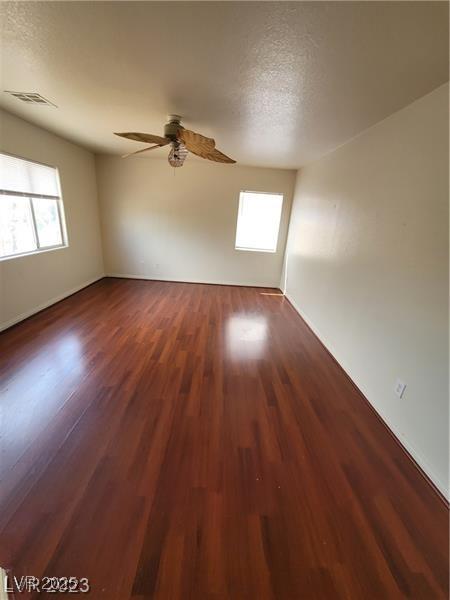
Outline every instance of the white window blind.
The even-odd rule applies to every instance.
[[[44,165],[10,155],[0,154],[0,258],[9,258],[20,255],[66,246],[66,239],[63,206],[60,191],[58,172],[56,168]]]
[[[283,194],[274,194],[270,193],[241,191],[240,195],[237,224],[235,248],[239,250],[246,250],[276,252],[281,217],[283,198]]]
[[[60,197],[59,191],[58,176],[56,168],[32,162],[19,158],[3,154],[0,154],[0,188],[3,193],[10,191],[24,195],[36,195],[56,198]]]

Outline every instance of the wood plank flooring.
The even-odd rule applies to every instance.
[[[448,598],[448,514],[445,506],[371,410],[360,394],[284,298],[276,290],[112,279],[104,279],[0,335],[0,381],[2,420],[0,523],[0,565],[12,567],[15,575],[88,577],[91,600],[200,599],[250,600]],[[39,593],[35,598],[55,598],[55,594]]]

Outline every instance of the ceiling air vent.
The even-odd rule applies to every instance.
[[[35,104],[46,105],[55,107],[57,106],[39,94],[37,93],[20,92],[12,91],[5,90],[5,92],[11,95],[24,102],[31,104]]]

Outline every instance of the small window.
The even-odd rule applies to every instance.
[[[276,252],[282,208],[283,198],[282,194],[243,191],[240,193],[235,248],[238,250]]]
[[[34,253],[66,246],[67,242],[62,201],[61,197],[58,173],[56,168],[33,162],[6,154],[0,154],[0,259],[9,258],[20,255]]]

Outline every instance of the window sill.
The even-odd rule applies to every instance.
[[[265,249],[249,248],[235,247],[235,250],[239,251],[254,252],[267,253],[271,253],[273,254],[277,252],[276,250]]]
[[[63,245],[61,245],[40,249],[39,249],[28,252],[1,257],[0,258],[0,262],[5,261],[32,256],[45,253],[68,248],[69,247],[68,243]]]

